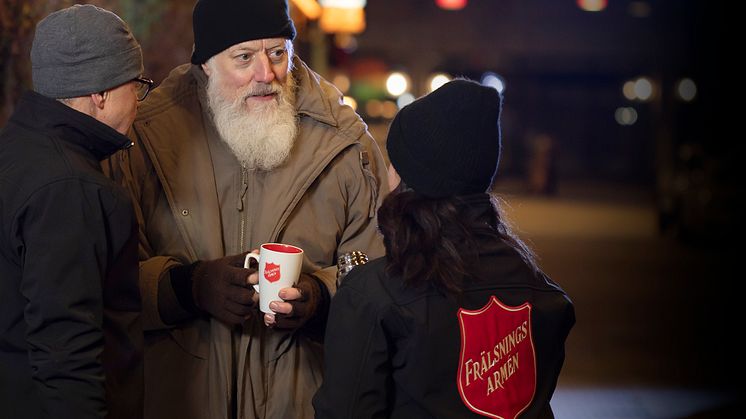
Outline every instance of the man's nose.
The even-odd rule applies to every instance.
[[[275,79],[275,75],[272,68],[269,58],[266,53],[257,54],[259,59],[255,61],[255,70],[254,79],[259,82],[270,83]]]

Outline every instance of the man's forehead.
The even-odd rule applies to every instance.
[[[286,42],[286,38],[269,38],[265,39],[260,39],[247,41],[236,44],[230,47],[228,51],[244,50],[248,50],[257,51],[265,49],[270,49],[275,48],[279,46],[284,46]]]

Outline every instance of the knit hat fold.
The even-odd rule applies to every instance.
[[[31,51],[32,75],[34,90],[42,95],[53,98],[69,98],[82,96],[107,90],[132,80],[143,74],[143,60],[140,46],[127,25],[115,14],[107,10],[91,5],[75,5],[50,14],[37,24]]]
[[[287,0],[199,0],[194,7],[193,14],[194,49],[191,59],[192,64],[203,64],[213,56],[238,43],[259,39],[278,38],[294,39],[296,34],[294,25],[289,15]]]
[[[390,160],[405,184],[419,193],[432,197],[442,197],[486,192],[490,187],[499,162],[501,142],[499,119],[501,108],[501,95],[493,88],[484,86],[472,81],[459,79],[447,83],[431,93],[402,108],[396,116],[390,127],[386,145]]]

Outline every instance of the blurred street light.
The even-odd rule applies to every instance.
[[[367,0],[320,0],[322,11],[319,23],[322,30],[328,33],[360,33],[364,31],[366,26],[364,10]]]
[[[627,81],[623,86],[623,95],[629,100],[633,100],[637,99],[637,97],[635,91],[635,82],[633,81]]]
[[[590,12],[598,12],[604,10],[607,6],[607,0],[577,0],[577,4],[582,10]]]
[[[349,96],[343,96],[343,103],[351,107],[352,109],[356,111],[358,106],[357,103],[357,102],[353,97]]]
[[[393,101],[387,100],[382,103],[382,110],[381,114],[383,118],[389,119],[393,119],[395,116],[398,110],[397,104]]]
[[[408,78],[404,73],[398,72],[394,72],[389,75],[386,81],[386,88],[388,92],[391,96],[398,97],[408,91],[409,87],[409,83]]]
[[[415,101],[415,96],[410,93],[405,93],[403,94],[397,98],[397,105],[399,109],[400,109],[409,104]]]
[[[634,91],[636,98],[642,101],[647,101],[651,99],[653,95],[653,86],[652,82],[648,79],[644,77],[639,77],[634,83]]]
[[[467,4],[467,0],[436,0],[436,5],[442,9],[449,10],[459,10],[464,8]]]
[[[451,80],[451,78],[448,74],[442,73],[438,73],[431,76],[429,84],[430,93],[431,92],[437,89]]]
[[[322,10],[320,4],[315,0],[292,0],[292,2],[308,19],[312,20],[316,20],[321,16]]]
[[[491,72],[487,72],[482,76],[481,83],[482,84],[489,87],[495,88],[498,92],[503,93],[505,89],[505,84],[503,80],[500,76],[496,74]]]
[[[637,100],[642,102],[646,102],[652,100],[655,93],[654,83],[646,77],[639,77],[639,78],[625,82],[622,89],[624,97],[629,100]]]
[[[383,104],[380,100],[372,99],[366,102],[365,107],[365,112],[369,117],[376,118],[382,116],[383,110]]]
[[[630,107],[619,107],[615,112],[615,119],[619,125],[628,126],[635,124],[637,120],[638,116],[637,112],[634,108]]]
[[[676,89],[677,94],[680,99],[686,102],[691,102],[696,97],[697,93],[697,87],[695,83],[691,78],[685,78],[680,80],[677,84]]]
[[[332,82],[341,92],[346,94],[350,90],[351,82],[349,78],[346,74],[338,73],[333,77]]]

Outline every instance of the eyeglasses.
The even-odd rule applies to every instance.
[[[147,96],[154,86],[154,82],[150,79],[138,77],[132,80],[136,83],[136,89],[137,89],[136,93],[138,101],[143,101]]]

